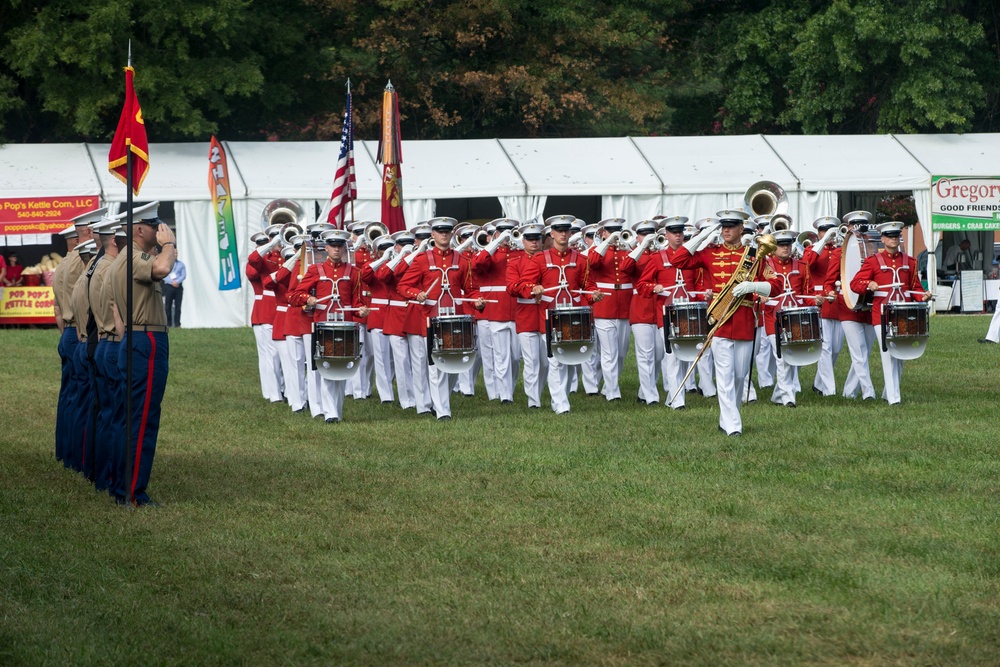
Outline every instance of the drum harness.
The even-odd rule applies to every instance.
[[[665,352],[672,355],[672,348],[670,339],[671,325],[667,320],[667,307],[673,304],[674,301],[682,298],[686,301],[690,301],[690,295],[687,290],[682,270],[673,265],[667,254],[667,250],[663,249],[658,252],[662,260],[664,268],[674,268],[675,272],[675,284],[664,288],[660,295],[670,300],[662,307],[662,313],[664,329]],[[676,293],[679,290],[684,293],[682,297]]]
[[[345,280],[350,281],[353,266],[344,262],[345,270],[344,276],[335,280],[328,275],[326,262],[317,265],[318,277],[318,283],[326,281],[331,283],[331,296],[329,304],[318,304],[313,307],[326,311],[326,321],[344,321],[343,312],[339,310],[340,306],[339,282]],[[319,344],[316,334],[316,327],[314,321],[312,337],[314,347]],[[312,359],[312,371],[316,370],[315,360],[317,351],[313,350]],[[311,293],[316,291],[315,286]]]
[[[566,274],[567,269],[576,267],[576,261],[579,255],[578,251],[574,249],[570,249],[569,261],[563,265],[554,263],[551,254],[551,248],[544,251],[547,270],[556,269],[559,273],[559,280],[558,284],[559,288],[553,296],[549,300],[555,302],[555,308],[559,307],[559,296],[564,290],[569,301],[569,306],[572,307],[575,301],[580,299],[575,299],[569,289],[568,280]],[[552,325],[551,318],[546,317],[546,338],[547,358],[553,358],[552,345]],[[544,296],[541,299],[546,300]]]
[[[791,271],[784,273],[778,271],[773,256],[766,258],[773,271],[782,278],[784,286],[784,292],[773,299],[769,299],[764,306],[777,306],[777,312],[787,307],[790,300],[793,307],[798,305],[798,299],[791,285],[791,276],[800,274],[799,268],[800,260],[796,258],[791,258]],[[781,348],[782,338],[781,318],[776,315],[775,322],[775,343],[776,357],[782,360],[782,352]]]
[[[887,265],[883,252],[875,254],[882,272],[891,271],[893,277],[890,291],[877,290],[872,293],[877,297],[886,297],[886,301],[880,307],[881,348],[883,352],[888,352],[887,329],[887,323],[884,310],[886,303],[906,302],[905,294],[901,288],[905,285],[901,280],[899,272],[905,270],[910,271],[908,257],[903,251],[897,253],[900,257],[902,265],[897,269]]]
[[[448,274],[451,269],[459,270],[459,253],[452,252],[452,262],[450,266],[437,266],[434,261],[434,254],[433,249],[427,249],[426,254],[429,271],[438,271],[441,275],[440,281],[441,291],[436,301],[427,300],[423,304],[435,307],[438,316],[443,315],[447,316],[455,314],[455,304],[454,297],[450,291],[450,282]],[[431,324],[431,318],[428,318],[426,324],[426,333],[427,359],[429,367],[435,365],[432,354],[433,349],[434,333]],[[441,305],[446,294],[451,301],[451,307]]]

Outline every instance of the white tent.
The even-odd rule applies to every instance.
[[[912,190],[926,245],[933,247],[929,199],[930,174],[994,175],[1000,134],[982,135],[924,135],[676,137],[404,141],[402,171],[404,213],[410,226],[434,216],[437,199],[497,197],[505,214],[522,221],[542,216],[548,196],[600,196],[602,217],[620,216],[632,221],[660,213],[685,215],[693,219],[741,205],[744,191],[757,180],[774,180],[788,192],[790,212],[800,230],[821,214],[837,214],[837,193]],[[184,325],[199,327],[246,325],[253,299],[248,287],[228,292],[218,292],[218,252],[208,179],[208,143],[150,145],[151,167],[138,201],[174,201],[180,255],[189,268],[184,308]],[[308,223],[328,204],[339,148],[339,142],[226,142],[240,259],[245,262],[250,234],[262,227],[261,210],[273,198],[293,198],[303,203]],[[0,146],[0,198],[87,195],[100,195],[106,204],[125,201],[125,186],[106,171],[108,144],[46,144]],[[375,160],[377,142],[357,142],[355,156],[359,198],[354,204],[354,219],[380,219],[381,167]]]

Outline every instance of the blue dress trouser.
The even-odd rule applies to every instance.
[[[66,439],[64,464],[75,471],[83,473],[85,460],[84,441],[86,434],[87,420],[82,409],[87,400],[90,391],[86,355],[86,344],[77,343],[73,348],[73,352],[70,358],[72,391],[67,402],[67,420],[65,424]]]
[[[125,468],[125,443],[124,439],[125,423],[125,381],[124,372],[119,369],[118,362],[121,342],[106,342],[104,359],[105,369],[111,390],[107,434],[110,461],[108,493],[120,502],[125,501],[125,491],[117,489],[121,473]]]
[[[127,369],[127,352],[130,343],[133,355],[133,369],[131,386],[132,404],[132,433],[126,435],[127,447],[125,454],[132,467],[131,479],[125,479],[125,465],[120,469],[115,481],[115,497],[125,499],[130,489],[135,504],[140,506],[150,501],[146,491],[153,463],[159,426],[161,403],[165,390],[169,367],[168,361],[169,349],[167,334],[158,332],[134,332],[130,341],[128,335],[119,349],[118,360],[119,371],[125,378]]]
[[[61,382],[57,405],[55,444],[55,452],[57,460],[62,461],[65,467],[70,467],[66,458],[66,448],[69,437],[67,426],[70,422],[70,405],[74,391],[72,374],[73,370],[73,363],[72,359],[78,342],[75,327],[66,327],[63,331],[57,348],[61,361]]]
[[[96,348],[94,358],[95,384],[98,400],[98,409],[94,436],[93,477],[95,488],[100,491],[107,491],[111,487],[113,451],[111,422],[113,407],[113,388],[108,371],[108,347],[114,345],[116,356],[110,360],[117,367],[117,343],[111,343],[105,340],[100,340]]]

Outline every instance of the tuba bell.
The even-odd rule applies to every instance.
[[[286,247],[292,247],[297,237],[306,237],[305,231],[301,225],[294,221],[289,221],[284,223],[280,229],[279,234],[282,245]]]
[[[302,206],[298,202],[288,199],[276,199],[267,204],[264,208],[261,215],[261,223],[263,227],[274,225],[283,225],[290,222],[295,223],[300,225],[305,216],[305,212]]]
[[[759,216],[786,214],[789,205],[785,190],[775,182],[769,181],[759,181],[748,188],[744,196],[744,209],[754,217]]]
[[[796,240],[803,248],[807,248],[817,242],[819,238],[818,234],[815,231],[807,230],[799,234]]]
[[[791,227],[791,219],[787,214],[779,213],[772,216],[770,224],[772,231],[776,232],[779,231],[788,231]]]
[[[368,224],[364,229],[364,233],[360,236],[367,241],[367,244],[374,248],[374,243],[377,238],[390,234],[388,228],[380,222],[375,221]]]

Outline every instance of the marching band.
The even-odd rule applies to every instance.
[[[920,356],[928,339],[926,292],[921,289],[913,258],[899,250],[900,222],[872,225],[872,213],[859,211],[816,219],[812,230],[795,235],[781,189],[768,184],[747,196],[747,210],[725,210],[692,224],[684,216],[659,216],[629,225],[619,217],[589,225],[569,214],[525,224],[503,217],[480,227],[442,216],[392,235],[378,222],[354,222],[343,232],[321,222],[301,228],[286,199],[264,210],[264,232],[255,234],[245,273],[256,294],[253,315],[262,398],[339,423],[345,394],[364,401],[376,390],[380,401],[448,421],[451,394],[473,395],[480,370],[489,400],[510,405],[520,375],[528,408],[542,408],[546,387],[551,409],[558,414],[570,412],[570,395],[578,390],[621,401],[620,379],[630,345],[634,344],[639,383],[638,404],[660,404],[660,382],[669,408],[684,409],[688,391],[719,397],[719,430],[732,437],[743,433],[740,405],[757,399],[752,375],[755,362],[762,387],[773,377],[772,404],[795,408],[800,389],[798,367],[817,363],[813,390],[823,397],[837,394],[833,369],[845,339],[851,356],[850,371],[842,387],[843,397],[875,399],[867,358],[874,343],[880,345],[887,403],[899,404],[902,361]]]

